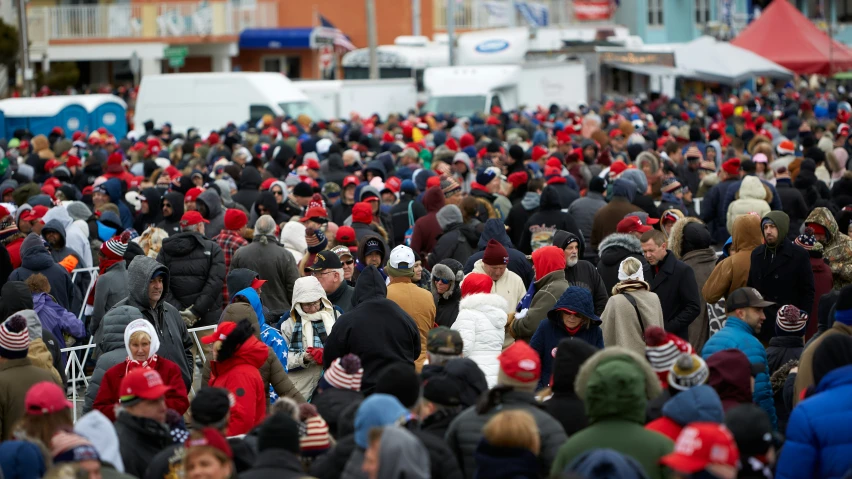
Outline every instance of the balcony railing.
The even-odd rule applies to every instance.
[[[574,23],[574,15],[572,2],[563,0],[437,0],[433,2],[434,13],[434,28],[439,31],[447,28],[447,2],[454,2],[454,18],[455,28],[463,30],[469,30],[518,26],[532,26],[565,25]]]
[[[204,2],[179,2],[109,5],[76,5],[49,7],[28,7],[27,13],[30,40],[34,45],[45,44],[51,40],[131,39],[136,38],[166,38],[170,37],[236,35],[246,28],[275,27],[278,19],[276,3],[247,1],[241,2]]]

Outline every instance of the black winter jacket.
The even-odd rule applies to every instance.
[[[120,412],[116,420],[115,427],[119,442],[120,451],[126,473],[139,478],[143,478],[147,469],[156,455],[162,450],[173,443],[168,427],[151,419],[133,416],[126,412]]]
[[[410,227],[412,228],[415,221],[428,213],[422,203],[415,201],[415,198],[410,196],[402,192],[399,202],[391,208],[390,213],[394,236],[393,238],[396,245],[404,244],[405,233]],[[413,220],[410,224],[408,212],[409,204],[411,204],[411,209]]]
[[[431,433],[421,430],[419,424],[415,421],[411,421],[405,427],[421,441],[429,453],[431,479],[462,479],[463,475],[453,454],[447,446],[443,438],[440,438]]]
[[[24,281],[35,273],[41,273],[47,278],[51,288],[51,295],[57,303],[67,310],[77,314],[82,306],[82,298],[75,294],[76,289],[67,271],[61,266],[57,264],[51,254],[45,247],[40,236],[30,232],[21,245],[21,266],[13,271],[8,277],[8,281]]]
[[[780,199],[783,210],[790,218],[790,226],[787,238],[793,241],[798,235],[802,224],[807,217],[810,211],[808,208],[801,191],[793,187],[790,179],[777,179],[776,190]]]
[[[316,391],[312,398],[312,404],[316,407],[318,412],[328,425],[330,433],[335,437],[339,438],[342,436],[338,430],[338,425],[341,414],[347,408],[354,404],[359,404],[364,398],[362,392],[335,388],[332,387]]]
[[[249,470],[240,474],[238,479],[299,479],[305,477],[300,459],[296,455],[289,451],[282,449],[266,449],[257,455],[254,466]]]
[[[375,267],[369,266],[361,272],[357,281],[353,298],[353,309],[339,317],[327,339],[323,355],[324,369],[328,368],[334,360],[350,353],[357,355],[361,360],[364,371],[361,390],[368,395],[375,386],[379,371],[391,363],[402,362],[413,366],[420,353],[420,335],[413,319],[395,303],[386,298],[387,290],[384,279]]]
[[[170,279],[171,283],[166,299],[169,303],[180,311],[190,308],[199,319],[195,327],[215,325],[221,313],[222,299],[222,288],[225,278],[224,254],[217,244],[194,232],[185,232],[165,239],[156,260],[169,268]]]
[[[571,215],[561,211],[562,208],[558,192],[548,185],[542,192],[540,203],[540,210],[531,216],[523,227],[519,244],[517,246],[519,250],[525,254],[531,254],[533,250],[531,242],[534,238],[532,229],[536,231],[536,240],[547,242],[548,232],[551,236],[557,230],[567,231],[582,238],[582,233]]]
[[[798,360],[800,357],[804,348],[804,342],[802,337],[796,336],[775,336],[770,339],[768,347],[766,348],[767,356],[767,372],[770,376],[774,373],[790,360]]]
[[[665,330],[688,341],[688,327],[700,314],[701,293],[698,288],[694,272],[690,266],[677,259],[671,251],[667,251],[667,254],[657,272],[654,267],[650,268],[652,276],[646,278],[651,287],[651,291],[657,294],[662,305]]]
[[[238,183],[238,192],[232,196],[233,201],[243,206],[246,211],[251,211],[254,204],[260,195],[259,189],[262,182],[262,178],[260,173],[254,166],[247,166],[241,173]]]
[[[567,281],[573,286],[579,286],[584,288],[592,293],[594,304],[595,314],[601,315],[607,303],[609,296],[603,281],[597,269],[590,262],[583,260],[579,260],[575,266],[565,268],[565,276]]]
[[[535,276],[531,263],[522,252],[516,249],[505,229],[504,224],[498,219],[489,219],[485,224],[484,228],[477,244],[479,251],[472,254],[464,263],[464,267],[463,271],[465,275],[469,274],[474,268],[476,261],[480,260],[484,255],[484,251],[489,241],[494,239],[506,248],[509,254],[509,258],[508,269],[521,277],[526,288],[535,280]]]
[[[437,243],[433,251],[427,257],[428,264],[434,265],[445,259],[454,259],[460,263],[467,260],[475,250],[479,237],[473,229],[468,225],[460,224],[456,223],[448,226],[443,234],[438,237]]]

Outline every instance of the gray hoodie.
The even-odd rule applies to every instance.
[[[400,478],[413,479],[430,479],[430,468],[429,455],[426,449],[419,439],[410,432],[402,428],[396,427],[385,427],[381,438],[378,479],[396,479]]]
[[[78,419],[74,426],[74,431],[89,440],[95,448],[100,456],[101,462],[109,465],[119,472],[124,472],[124,465],[120,453],[118,437],[112,423],[104,414],[99,411],[91,411]]]

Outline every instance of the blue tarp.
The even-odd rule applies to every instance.
[[[239,48],[277,49],[282,48],[311,48],[311,43],[312,27],[307,27],[303,28],[284,28],[262,29],[246,29],[239,35]]]

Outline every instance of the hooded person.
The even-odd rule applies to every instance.
[[[710,422],[721,424],[725,419],[723,407],[719,396],[711,386],[700,383],[706,381],[709,373],[705,364],[703,368],[698,370],[703,373],[700,379],[691,378],[690,387],[680,392],[663,404],[661,417],[644,425],[647,430],[659,432],[675,442],[683,429],[689,424],[695,422]],[[698,358],[685,355],[681,357],[688,357],[702,361]]]
[[[313,275],[297,279],[294,285],[290,317],[282,324],[281,333],[289,349],[287,360],[288,375],[304,398],[310,399],[323,373],[322,365],[323,350],[338,314],[329,300],[319,281]]]
[[[496,386],[499,367],[497,358],[502,350],[504,342],[506,321],[509,307],[505,300],[500,295],[492,293],[493,285],[492,279],[488,275],[477,273],[472,273],[465,278],[461,286],[461,299],[458,316],[450,328],[459,332],[461,336],[463,345],[463,356],[472,359],[484,373],[489,387]]]
[[[468,259],[475,250],[479,237],[470,225],[464,224],[461,210],[455,205],[449,204],[440,209],[436,218],[443,232],[438,238],[433,250],[426,257],[428,264],[433,265],[445,259],[450,258],[460,262]]]
[[[445,259],[432,267],[430,288],[436,307],[436,316],[435,323],[439,326],[451,327],[456,320],[459,313],[459,303],[461,299],[461,283],[464,278],[461,263],[453,259]]]
[[[328,369],[334,360],[350,353],[357,355],[361,360],[364,371],[362,382],[362,390],[366,393],[373,392],[380,369],[392,363],[399,362],[414,364],[421,354],[421,344],[419,331],[413,319],[395,302],[387,299],[387,287],[382,276],[374,266],[369,266],[363,270],[356,283],[352,301],[353,309],[337,318],[334,329],[328,337],[323,355],[323,369]]]
[[[563,250],[553,246],[546,246],[536,250],[532,255],[533,262],[535,267],[536,281],[534,285],[535,292],[526,314],[516,314],[510,329],[515,339],[528,341],[536,331],[540,323],[545,319],[564,291],[568,289],[570,285],[565,278],[565,268],[566,264]]]
[[[454,419],[446,433],[446,443],[453,452],[466,478],[475,477],[475,451],[483,435],[483,428],[490,419],[500,412],[506,410],[524,410],[532,415],[538,429],[541,448],[538,457],[538,467],[540,475],[545,476],[553,463],[559,446],[565,441],[566,435],[561,425],[551,416],[541,409],[533,393],[538,383],[541,373],[541,367],[538,354],[524,342],[517,341],[500,354],[497,385],[482,396],[476,406],[466,409]]]
[[[92,408],[101,412],[113,422],[116,417],[115,411],[123,392],[119,388],[122,380],[129,372],[137,368],[146,368],[156,370],[165,384],[171,388],[166,394],[165,398],[167,407],[182,415],[189,409],[189,402],[186,389],[183,383],[180,369],[173,361],[156,356],[160,346],[159,340],[152,324],[144,319],[137,319],[130,322],[124,330],[124,344],[127,355],[123,363],[116,364],[107,370],[102,377]]]
[[[636,187],[636,192],[632,202],[636,206],[637,206],[647,213],[652,218],[659,218],[662,210],[659,209],[651,196],[647,194],[648,188],[648,179],[643,170],[635,168],[625,169],[618,178],[633,182]]]
[[[523,227],[529,217],[538,211],[540,207],[541,194],[545,184],[543,179],[535,179],[531,180],[527,183],[528,174],[526,172],[514,173],[519,176],[523,180],[518,186],[526,189],[520,201],[516,201],[505,220],[505,225],[504,229],[508,231],[513,244],[520,244],[521,236],[523,232]]]
[[[573,218],[568,214],[563,212],[558,193],[553,188],[545,187],[541,194],[540,209],[529,218],[524,226],[517,248],[523,253],[528,255],[540,247],[553,244],[553,235],[559,230],[566,231],[580,237],[582,233]]]
[[[150,226],[155,225],[162,221],[163,217],[161,205],[161,192],[156,188],[145,188],[141,193],[140,199],[141,201],[141,207],[140,212],[134,221],[134,229],[141,234]]]
[[[353,276],[353,281],[357,281],[357,279],[363,270],[370,266],[375,266],[383,278],[387,278],[384,266],[387,262],[389,256],[390,250],[382,237],[376,234],[368,234],[358,241],[358,255]]]
[[[61,232],[58,227],[57,229],[63,236],[64,242],[67,247],[80,258],[80,268],[87,268],[92,267],[93,263],[92,253],[87,234],[78,228],[74,228],[74,220],[69,214],[65,206],[55,206],[49,210],[42,219],[45,223],[45,227],[52,221],[57,221],[62,228]]]
[[[93,288],[93,302],[89,328],[92,335],[97,337],[103,316],[120,301],[129,296],[126,262],[124,258],[131,235],[129,231],[125,231],[118,237],[114,237],[103,243],[99,249],[99,273],[96,283]]]
[[[161,204],[162,215],[163,219],[156,226],[162,229],[170,235],[175,235],[181,232],[180,220],[184,212],[184,196],[180,193],[175,191],[171,191],[166,193],[163,197]]]
[[[645,422],[645,408],[648,400],[660,394],[660,385],[657,377],[645,359],[631,351],[618,347],[607,347],[586,360],[581,367],[575,383],[577,394],[584,402],[590,425],[572,436],[561,446],[551,469],[551,474],[558,474],[575,459],[589,450],[600,448],[609,448],[633,458],[640,463],[649,478],[664,478],[668,476],[664,467],[658,461],[673,450],[673,441],[658,433],[646,430],[643,426]]]
[[[111,420],[98,411],[93,411],[82,416],[74,423],[74,432],[90,441],[97,452],[100,460],[101,470],[101,476],[105,479],[129,479],[133,477],[124,473],[124,466],[120,452],[117,434]]]
[[[485,252],[491,240],[494,240],[505,248],[508,254],[508,269],[516,274],[523,282],[523,288],[524,290],[535,281],[533,270],[525,254],[515,248],[507,233],[505,224],[498,219],[489,219],[485,223],[477,245],[479,251],[472,254],[464,264],[464,274],[468,274],[477,269],[477,263],[484,258]],[[513,302],[507,298],[511,306]]]
[[[58,220],[54,219],[47,222],[42,228],[41,235],[46,241],[52,257],[56,263],[64,267],[70,274],[75,269],[85,267],[81,256],[74,250],[67,246],[66,235],[66,229]],[[80,294],[78,291],[74,294]]]
[[[268,358],[268,347],[255,337],[252,324],[247,318],[238,323],[226,322],[219,323],[214,333],[200,340],[205,344],[213,344],[213,359],[211,363],[211,375],[208,385],[212,387],[222,387],[234,395],[235,403],[231,410],[227,436],[245,434],[262,422],[266,414],[267,402],[267,392],[259,370]]]
[[[663,313],[659,298],[650,291],[650,285],[645,281],[642,262],[634,257],[628,257],[621,262],[619,269],[619,282],[612,288],[612,293],[601,316],[604,344],[622,347],[639,354],[645,354],[645,333],[647,329],[655,326],[660,328],[664,326]]]
[[[723,259],[716,265],[702,287],[702,296],[706,304],[713,304],[726,297],[734,291],[747,285],[751,263],[751,254],[754,249],[761,245],[763,241],[761,230],[760,219],[757,215],[742,215],[734,220],[730,256]]]
[[[177,364],[181,370],[185,386],[189,389],[193,374],[193,343],[179,310],[164,300],[170,288],[170,273],[167,267],[146,256],[136,256],[128,267],[128,284],[129,296],[115,305],[118,306],[130,306],[139,310],[132,319],[143,317],[154,325],[160,344],[159,355]],[[104,328],[108,326],[116,307],[103,317]]]
[[[399,245],[392,250],[385,269],[389,277],[386,298],[394,302],[413,319],[419,331],[421,347],[419,356],[415,364],[418,373],[426,360],[426,345],[428,333],[434,326],[436,315],[436,307],[432,299],[431,294],[413,283],[415,258],[412,249],[404,245]]]
[[[823,257],[827,260],[834,278],[834,288],[839,289],[848,284],[852,284],[852,239],[841,231],[834,217],[828,208],[818,207],[813,210],[805,221],[805,225],[812,228],[815,233],[815,239],[823,245]]]
[[[99,188],[101,192],[102,192],[107,194],[110,202],[118,206],[122,229],[129,229],[133,228],[133,215],[130,209],[124,200],[122,193],[122,181],[116,178],[111,178],[94,189],[97,193]]]
[[[556,348],[552,363],[552,376],[549,380],[551,395],[545,399],[542,405],[543,409],[561,423],[566,433],[569,437],[586,427],[588,422],[583,401],[577,396],[574,385],[576,377],[582,364],[599,349],[583,341],[573,341],[570,337],[561,340]]]
[[[599,245],[598,250],[599,261],[597,265],[597,269],[603,281],[606,291],[611,292],[619,281],[619,272],[620,266],[623,260],[629,257],[633,257],[641,262],[646,273],[649,267],[642,252],[642,245],[638,238],[632,234],[620,233],[613,233],[606,237]]]
[[[37,273],[27,278],[26,283],[32,293],[33,304],[32,308],[38,316],[41,324],[56,338],[60,348],[66,347],[65,335],[75,338],[84,338],[86,334],[85,326],[81,320],[55,302],[50,294],[50,285],[43,275]]]
[[[809,391],[809,398],[801,403],[792,411],[786,432],[786,441],[778,463],[776,477],[784,478],[805,477],[843,477],[852,467],[850,452],[850,440],[844,426],[850,418],[850,401],[852,390],[852,338],[844,335],[832,335],[818,345],[813,357],[814,390]]]
[[[594,299],[595,313],[599,315],[603,312],[609,295],[597,270],[593,264],[583,259],[583,242],[580,236],[559,229],[553,236],[553,245],[563,250],[566,258],[565,278],[573,286],[581,287],[589,291]]]
[[[738,216],[755,212],[762,217],[771,210],[767,200],[769,194],[767,190],[756,176],[746,176],[743,180],[735,201],[731,202],[728,208],[726,226],[729,231],[733,231],[733,221]]]
[[[612,197],[607,205],[601,208],[595,215],[593,223],[591,239],[590,249],[601,252],[600,243],[612,234],[616,232],[618,223],[628,214],[634,212],[642,211],[642,209],[631,203],[635,197],[636,188],[632,181],[622,179],[616,179],[612,186]]]
[[[307,252],[308,247],[305,234],[306,228],[303,223],[296,221],[288,221],[281,229],[280,243],[292,254],[296,264],[299,264]]]
[[[38,273],[44,274],[50,284],[51,295],[59,305],[69,311],[80,311],[82,304],[82,299],[77,292],[76,288],[65,268],[56,263],[41,237],[34,233],[30,233],[24,240],[21,246],[21,254],[22,262],[20,267],[15,269],[9,277],[8,281],[24,281],[32,275]]]
[[[426,215],[416,220],[414,224],[414,228],[411,239],[411,248],[424,258],[434,250],[438,238],[443,232],[443,231],[437,219],[437,213],[445,206],[445,200],[443,192],[439,186],[435,186],[425,191],[422,200],[423,205],[426,209]],[[359,237],[359,245],[361,241]]]
[[[749,404],[753,402],[751,381],[753,377],[753,370],[745,353],[734,349],[725,349],[707,357],[706,362],[709,372],[707,384],[715,390],[719,396],[725,411],[733,408],[740,404]]]
[[[205,236],[208,238],[215,238],[224,227],[225,214],[225,210],[222,206],[221,199],[215,189],[209,188],[199,195],[195,202],[197,209],[204,219],[209,222],[205,225]]]
[[[699,291],[703,290],[704,286],[716,267],[717,257],[715,251],[711,246],[712,240],[709,230],[699,219],[692,217],[686,217],[676,222],[671,231],[668,241],[669,246],[673,254],[693,270]],[[709,337],[710,327],[707,305],[703,295],[700,295],[700,315],[689,325],[688,338],[694,349],[700,353],[702,347]]]
[[[609,477],[610,473],[613,477],[643,479],[648,479],[643,467],[633,458],[609,448],[603,448],[586,452],[578,457],[570,464],[566,466],[565,474],[569,473],[573,473],[585,478],[590,478]]]
[[[251,211],[260,194],[259,188],[263,180],[259,171],[253,166],[246,166],[240,175],[238,181],[238,192],[232,197],[235,203],[242,205],[246,211]]]
[[[748,277],[748,286],[755,288],[771,304],[763,309],[767,318],[774,318],[781,304],[792,304],[805,311],[812,311],[815,293],[813,273],[808,252],[792,243],[787,237],[787,231],[789,227],[789,217],[782,211],[772,211],[761,219],[764,243],[753,250],[751,256],[751,264]],[[774,334],[774,328],[762,328],[757,337],[764,343]],[[796,281],[778,281],[778,278],[796,278]]]

